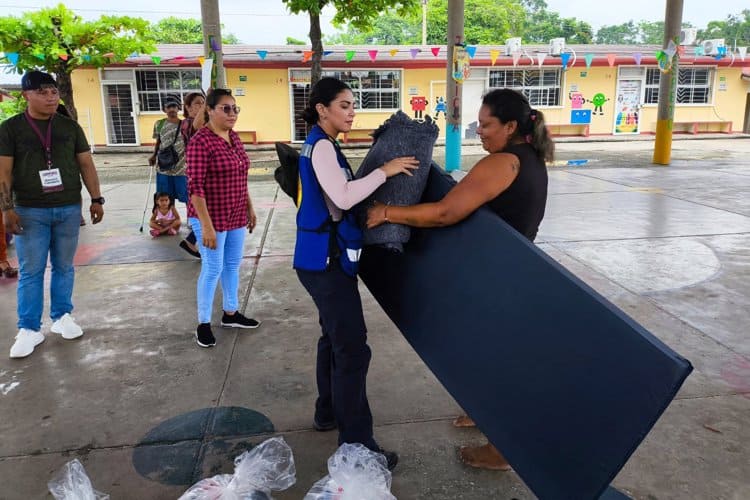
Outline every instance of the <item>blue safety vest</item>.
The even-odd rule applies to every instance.
[[[314,172],[311,159],[312,153],[316,143],[321,140],[330,140],[335,148],[339,165],[348,180],[353,179],[353,172],[337,143],[330,138],[317,124],[311,130],[301,150],[299,161],[299,177],[300,193],[298,198],[297,235],[293,265],[295,269],[311,271],[325,271],[337,258],[343,271],[351,276],[356,276],[362,245],[362,233],[353,214],[343,211],[341,220],[334,222],[331,217],[320,185]]]

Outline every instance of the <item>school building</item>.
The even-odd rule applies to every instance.
[[[490,89],[508,87],[525,92],[533,106],[543,111],[553,135],[592,135],[651,134],[655,133],[660,80],[670,68],[658,65],[657,46],[558,45],[554,46],[472,46],[453,66],[463,86],[462,102],[446,103],[446,46],[328,46],[323,57],[323,73],[346,81],[354,91],[358,109],[352,132],[346,137],[347,141],[367,141],[369,133],[399,108],[414,117],[435,116],[444,138],[445,116],[461,108],[463,138],[474,138],[481,96]],[[156,54],[135,56],[101,69],[76,69],[72,75],[75,101],[80,120],[93,144],[117,146],[152,144],[153,123],[163,116],[162,105],[169,98],[179,98],[201,88],[202,45],[159,45]],[[300,142],[305,139],[306,125],[297,115],[304,107],[309,93],[310,69],[310,47],[228,45],[223,47],[226,81],[242,110],[235,128],[247,143]],[[750,132],[750,57],[731,50],[705,53],[688,46],[678,48],[681,54],[677,80],[673,129],[675,133]]]

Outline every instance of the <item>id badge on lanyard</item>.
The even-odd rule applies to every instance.
[[[24,113],[27,121],[40,140],[44,149],[46,162],[46,169],[39,171],[42,189],[44,193],[58,192],[64,190],[61,174],[59,168],[54,168],[52,158],[52,120],[54,115],[50,118],[45,137],[43,137],[40,130],[27,111]]]

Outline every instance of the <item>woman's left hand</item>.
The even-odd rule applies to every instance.
[[[251,232],[255,229],[257,222],[257,218],[253,208],[252,209],[252,205],[248,210],[248,220],[247,229]]]
[[[367,212],[367,222],[366,224],[368,229],[376,227],[386,222],[385,216],[387,205],[377,201],[375,201],[372,207],[369,208]]]

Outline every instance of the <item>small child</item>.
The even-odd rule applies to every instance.
[[[181,224],[180,216],[174,205],[174,201],[168,193],[158,192],[154,196],[154,206],[152,212],[152,216],[149,223],[150,228],[150,234],[154,237],[162,236],[166,234],[173,235],[177,234]]]

